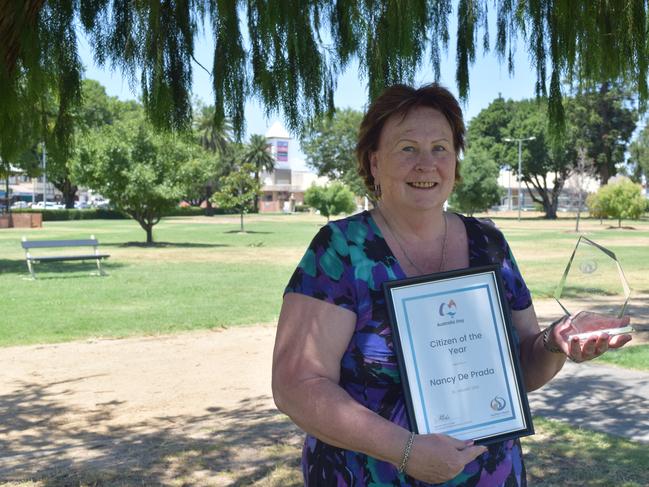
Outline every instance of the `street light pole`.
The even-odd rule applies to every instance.
[[[521,217],[521,208],[522,204],[521,193],[522,169],[522,142],[527,141],[535,140],[536,136],[530,136],[532,137],[515,139],[509,138],[502,139],[507,142],[518,142],[518,172],[517,176],[518,182],[518,220],[520,223]]]
[[[519,139],[518,142],[518,195],[519,199],[518,203],[518,220],[520,223],[521,217],[521,209],[522,205],[521,190],[521,184],[522,176],[521,178],[522,160],[522,140]]]

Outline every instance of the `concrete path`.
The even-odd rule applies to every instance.
[[[532,414],[565,421],[576,427],[582,427],[615,435],[649,444],[649,372],[641,372],[628,369],[588,363],[578,364],[567,362],[561,372],[548,384],[540,390],[528,395]],[[649,294],[637,294],[632,300],[629,310],[635,331],[631,345],[645,344],[649,342]],[[535,308],[542,327],[554,320],[561,315],[561,310],[554,300],[548,299],[535,300]]]
[[[602,365],[584,364],[575,364],[568,361],[558,376],[543,388],[528,395],[532,414],[568,422],[573,426],[591,429],[649,444],[649,373]]]

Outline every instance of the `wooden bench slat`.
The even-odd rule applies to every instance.
[[[61,247],[93,246],[98,246],[98,241],[95,239],[86,239],[82,240],[57,240],[43,241],[45,240],[37,241],[21,241],[23,249],[38,248]]]
[[[97,255],[91,254],[89,255],[80,255],[58,256],[42,256],[38,257],[34,256],[29,257],[28,259],[34,262],[55,261],[62,261],[85,260],[103,259],[111,257],[109,254],[99,254]]]

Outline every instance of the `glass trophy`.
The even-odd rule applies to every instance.
[[[633,328],[629,326],[610,328],[610,317],[621,318],[625,315],[630,295],[630,289],[622,268],[614,253],[584,236],[580,236],[554,295],[556,300],[566,314],[573,315],[572,326],[569,337],[578,336],[582,341],[595,334],[605,333],[613,335],[633,332]]]

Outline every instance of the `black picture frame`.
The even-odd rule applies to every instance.
[[[521,368],[509,306],[505,297],[503,281],[500,267],[496,265],[478,267],[456,270],[409,278],[384,282],[383,287],[389,319],[393,335],[394,350],[397,357],[408,416],[412,430],[416,433],[441,433],[455,435],[441,431],[432,431],[415,411],[415,403],[418,399],[417,394],[413,394],[412,366],[413,362],[417,371],[417,360],[413,354],[409,361],[411,372],[409,377],[404,350],[404,338],[411,341],[412,337],[407,335],[404,323],[398,321],[398,314],[395,308],[395,295],[404,290],[417,294],[420,287],[422,292],[443,288],[440,283],[455,283],[475,281],[483,278],[490,283],[488,290],[496,336],[499,341],[500,353],[508,375],[514,378],[511,385],[507,381],[508,390],[513,391],[516,402],[510,400],[513,415],[515,410],[521,417],[512,421],[521,423],[520,427],[506,428],[500,432],[492,431],[488,434],[480,435],[471,438],[475,443],[484,445],[534,434],[534,430]],[[507,364],[504,357],[501,344],[506,345]],[[497,305],[500,319],[496,316],[494,303]],[[426,406],[421,403],[418,407],[420,412]],[[504,339],[497,334],[501,327]],[[463,434],[470,434],[469,428],[465,428]],[[421,381],[416,379],[418,387],[421,390]],[[419,299],[418,297],[411,297],[406,300]],[[496,401],[496,408],[501,405]],[[438,311],[442,314],[442,306]],[[470,291],[475,288],[465,288]],[[493,429],[497,426],[488,426]]]

